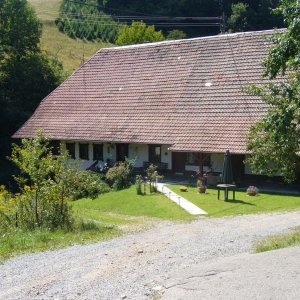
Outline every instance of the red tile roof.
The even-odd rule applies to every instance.
[[[185,151],[222,152],[229,148],[233,153],[245,153],[245,137],[250,127],[266,110],[266,105],[258,98],[245,94],[241,89],[246,83],[263,83],[261,61],[267,54],[267,50],[271,43],[270,38],[275,31],[261,31],[175,41],[102,49],[47,97],[41,103],[33,115],[17,132],[14,137],[34,137],[37,128],[43,128],[46,134],[54,139],[65,140],[79,140],[142,143],[170,144],[173,151]]]

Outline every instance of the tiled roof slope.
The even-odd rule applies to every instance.
[[[261,31],[217,36],[186,40],[102,49],[47,97],[41,103],[33,115],[15,134],[15,138],[35,136],[37,128],[43,128],[46,134],[54,139],[71,140],[106,141],[114,142],[170,144],[173,151],[199,151],[220,153],[228,149],[236,153],[246,153],[245,136],[250,126],[266,111],[266,107],[260,99],[244,94],[241,89],[246,83],[263,83],[261,61],[267,54],[267,50],[271,43],[270,39],[274,31]]]

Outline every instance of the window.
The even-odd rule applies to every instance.
[[[103,161],[103,144],[93,144],[93,160],[99,160]]]
[[[89,160],[89,144],[85,143],[79,143],[79,158],[85,160]]]
[[[200,165],[202,162],[203,166],[210,166],[210,154],[206,154],[193,152],[188,152],[186,156],[186,164],[189,165]]]
[[[149,162],[152,163],[161,163],[161,146],[159,145],[149,145]]]
[[[187,164],[192,165],[197,164],[197,153],[192,152],[188,152],[190,153],[187,153],[186,162]]]
[[[59,155],[60,149],[60,141],[56,140],[51,140],[49,146],[50,144],[50,146],[52,149],[52,154],[55,155]]]
[[[75,160],[75,143],[68,143],[70,142],[66,143],[66,149],[73,160],[74,158]]]

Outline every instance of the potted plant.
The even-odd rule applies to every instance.
[[[247,195],[252,196],[254,196],[258,194],[258,188],[254,186],[249,186],[247,189]]]
[[[204,173],[204,175],[199,175],[197,185],[198,185],[198,189],[199,193],[206,193],[207,181],[207,177]]]

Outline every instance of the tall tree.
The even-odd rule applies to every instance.
[[[33,10],[28,4],[26,0],[0,0],[0,103],[1,107],[0,116],[0,159],[2,166],[2,171],[0,175],[0,180],[3,179],[3,164],[5,164],[5,157],[10,153],[11,136],[32,113],[42,99],[60,83],[63,78],[62,64],[56,59],[48,57],[40,51],[39,44],[42,27]]]
[[[282,18],[280,14],[275,14],[271,11],[278,6],[279,0],[254,0],[246,1],[228,1],[232,2],[231,7],[229,12],[227,7],[227,12],[229,15],[227,22],[228,31],[233,32],[255,30],[260,30],[271,29],[275,27],[283,27],[283,22]]]
[[[261,97],[269,106],[269,112],[257,124],[252,127],[248,140],[248,148],[253,154],[248,160],[253,170],[260,173],[266,173],[270,175],[280,172],[288,183],[296,178],[297,170],[299,166],[300,142],[300,53],[300,10],[296,0],[281,0],[276,12],[282,14],[288,27],[286,31],[281,32],[274,36],[274,41],[275,45],[271,48],[267,58],[264,62],[265,68],[265,75],[271,79],[284,75],[286,80],[279,83],[274,83],[264,87],[254,87],[250,88],[250,93]]]

